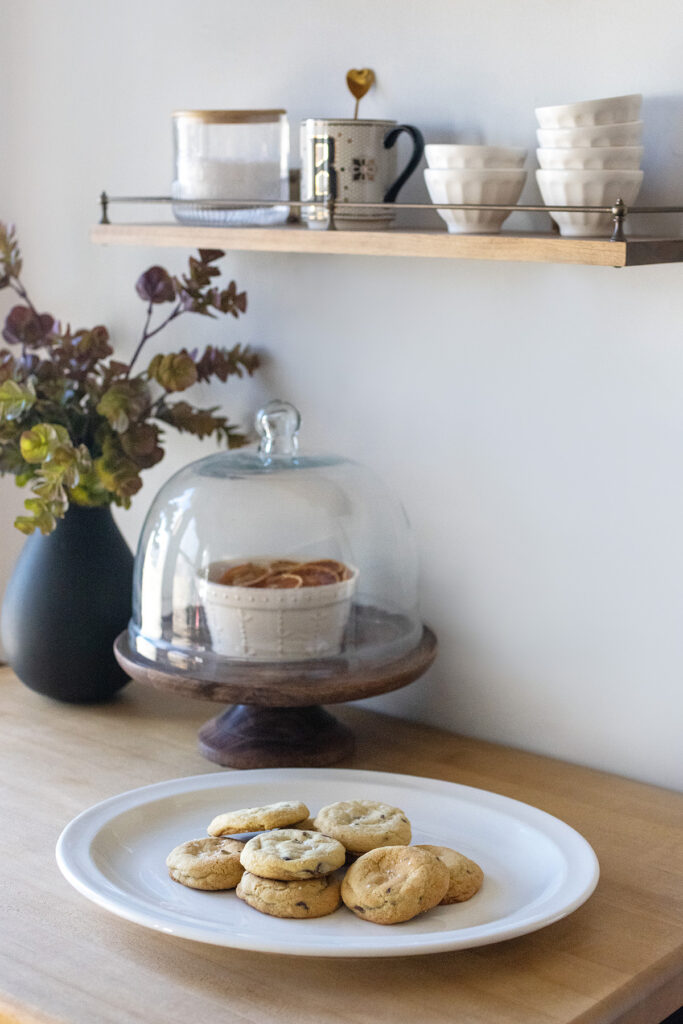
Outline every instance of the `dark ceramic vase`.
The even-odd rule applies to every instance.
[[[129,679],[116,663],[112,648],[114,639],[127,625],[131,615],[133,557],[114,521],[109,507],[93,509],[71,506],[52,534],[44,536],[36,532],[27,538],[5,592],[0,628],[7,661],[24,684],[35,691],[58,700],[75,703],[101,702],[113,696]]]

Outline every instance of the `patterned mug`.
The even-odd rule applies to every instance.
[[[393,203],[403,185],[416,168],[422,156],[424,145],[422,134],[417,128],[389,120],[338,119],[308,118],[301,123],[301,199],[326,203],[332,198],[336,199],[334,222],[337,227],[349,230],[370,230],[387,229],[396,216],[392,210],[356,207],[353,203]],[[329,224],[329,211],[323,206],[302,206],[301,218],[311,228],[326,228]],[[413,140],[413,152],[404,170],[397,176],[395,142],[403,131]]]

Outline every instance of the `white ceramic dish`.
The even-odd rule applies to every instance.
[[[535,808],[494,793],[432,779],[376,772],[330,769],[266,769],[237,772],[220,772],[172,780],[123,793],[84,811],[65,828],[57,843],[57,862],[66,879],[85,897],[119,917],[170,935],[216,945],[290,955],[349,957],[404,956],[480,946],[531,932],[570,914],[587,900],[597,884],[599,869],[593,849],[579,834],[563,822]],[[285,799],[302,799],[313,813],[329,802],[358,798],[376,799],[403,808],[413,824],[413,842],[452,846],[476,860],[486,873],[482,890],[468,903],[439,907],[409,922],[389,927],[361,921],[343,907],[333,915],[315,920],[285,920],[262,915],[238,899],[234,892],[214,893],[194,891],[170,880],[165,865],[166,854],[179,843],[203,835],[213,815],[232,808],[260,805]]]
[[[536,178],[543,200],[548,206],[561,205],[612,206],[620,197],[627,206],[633,205],[641,186],[644,172],[640,170],[537,170]],[[557,223],[563,236],[583,237],[609,235],[612,227],[612,219],[610,213],[590,213],[554,211],[549,214]]]
[[[639,119],[642,100],[642,94],[629,94],[620,96],[597,99],[568,104],[538,107],[535,112],[539,125],[544,129],[554,129],[604,125],[634,121]]]
[[[612,146],[614,147],[572,147],[552,149],[540,148],[536,150],[538,161],[542,169],[553,170],[594,170],[607,169],[632,170],[639,169],[644,147]]]
[[[523,148],[476,145],[442,144],[427,144],[424,151],[428,166],[433,169],[464,168],[498,168],[503,169],[522,168],[529,150]]]
[[[642,120],[623,123],[599,126],[556,129],[537,129],[537,138],[540,146],[546,148],[587,147],[636,146],[641,144],[643,125]]]
[[[226,570],[239,562],[227,560],[214,563],[209,567],[208,576],[200,576],[197,585],[210,633],[213,651],[223,656],[253,661],[287,661],[334,656],[341,651],[345,630],[350,614],[352,598],[358,577],[358,570],[353,568],[351,578],[337,583],[294,589],[264,589],[236,586],[227,586],[217,582]]]
[[[423,174],[432,203],[457,204],[461,203],[513,205],[517,203],[527,177],[527,171],[518,169],[426,169]],[[511,211],[501,210],[472,211],[437,210],[439,214],[446,223],[450,233],[498,233]]]

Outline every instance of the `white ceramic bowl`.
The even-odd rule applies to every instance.
[[[642,100],[642,94],[627,95],[597,99],[571,104],[539,107],[534,110],[541,129],[554,129],[604,125],[635,121],[639,119]]]
[[[615,146],[613,147],[571,147],[554,149],[540,148],[536,150],[538,161],[541,168],[551,170],[555,169],[562,170],[631,169],[639,169],[643,151],[643,147],[629,147]]]
[[[608,125],[557,129],[537,129],[537,137],[540,146],[544,148],[637,146],[641,143],[643,125],[643,121],[633,121]]]
[[[612,206],[620,197],[627,206],[634,204],[643,179],[643,170],[537,170],[536,178],[544,203],[551,206],[563,205]],[[611,213],[588,213],[553,211],[549,214],[558,225],[563,236],[585,237],[610,235],[612,226]]]
[[[517,204],[528,173],[522,169],[455,169],[425,169],[424,177],[432,203]],[[511,211],[473,211],[439,210],[439,214],[446,223],[450,233],[497,233]]]
[[[523,167],[528,151],[524,148],[475,145],[443,144],[427,144],[424,151],[429,168],[438,169],[461,168],[472,168],[476,169],[491,168],[511,169]]]
[[[286,661],[332,656],[340,652],[351,607],[352,599],[359,573],[354,567],[351,578],[332,584],[291,589],[263,589],[219,584],[218,580],[226,569],[234,565],[234,560],[211,563],[209,570],[198,578],[198,588],[211,636],[213,652],[224,656],[253,661]]]

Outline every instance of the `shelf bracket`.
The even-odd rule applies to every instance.
[[[105,190],[100,193],[101,215],[99,223],[105,225],[110,223],[108,216],[108,210],[109,198]]]
[[[624,230],[624,220],[628,212],[628,209],[620,196],[612,208],[613,230],[610,241],[622,242],[626,242],[626,236]]]

